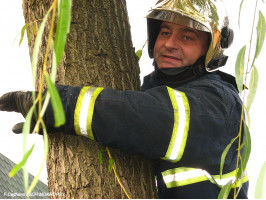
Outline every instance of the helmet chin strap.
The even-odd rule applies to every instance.
[[[194,79],[201,76],[206,73],[205,64],[204,65],[205,57],[200,57],[196,62],[196,63],[190,66],[174,68],[157,69],[159,68],[154,60],[155,72],[155,79],[158,81],[165,83],[183,83]]]

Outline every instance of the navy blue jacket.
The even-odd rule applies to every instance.
[[[98,142],[102,145],[120,149],[129,154],[142,155],[149,159],[155,159],[156,179],[159,198],[217,198],[221,187],[230,181],[234,181],[237,153],[237,140],[233,144],[226,157],[222,178],[220,174],[220,165],[222,153],[231,140],[237,136],[240,128],[241,102],[237,91],[233,85],[222,80],[220,76],[214,72],[182,84],[172,83],[166,84],[155,78],[154,73],[145,77],[142,91],[118,91],[107,88],[58,86],[58,90],[62,100],[67,120],[66,124],[59,129],[65,133],[82,135]],[[53,127],[54,122],[50,105],[44,117],[47,126]],[[247,198],[247,191],[248,183],[247,176],[243,176],[244,183],[238,198]]]

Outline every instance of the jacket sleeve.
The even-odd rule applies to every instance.
[[[152,159],[161,158],[173,162],[179,162],[182,157],[182,162],[189,165],[193,159],[193,163],[204,163],[211,159],[208,155],[220,157],[221,153],[232,138],[231,134],[237,132],[237,130],[228,131],[232,126],[227,122],[236,115],[235,111],[228,102],[232,101],[232,96],[228,95],[226,91],[210,84],[205,84],[193,87],[173,89],[165,86],[155,87],[144,92],[134,91],[118,91],[111,89],[89,87],[77,88],[66,86],[58,90],[62,99],[66,115],[67,121],[66,125],[60,127],[60,130],[66,133],[73,133],[84,136],[97,141],[102,145],[121,149],[127,153],[132,154],[139,154]],[[52,125],[51,109],[48,108],[46,119],[51,119],[45,122]],[[219,159],[214,159],[219,163]]]
[[[66,86],[57,86],[60,95],[62,100],[67,120],[66,124],[55,130],[61,131],[67,134],[74,134],[81,135],[97,141],[102,145],[121,149],[127,153],[141,155],[152,159],[161,158],[168,160],[176,160],[181,158],[184,150],[188,131],[189,121],[189,108],[188,101],[184,93],[172,89],[167,87],[156,87],[145,92],[137,91],[118,91],[106,88],[84,87],[83,88]],[[54,123],[52,106],[49,105],[44,117],[46,125],[51,131]],[[174,123],[175,121],[180,123]]]

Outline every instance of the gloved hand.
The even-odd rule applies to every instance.
[[[32,105],[33,105],[32,92],[26,91],[28,92],[17,91],[15,92],[13,92],[7,93],[0,97],[0,111],[5,111],[12,112],[12,111],[21,113],[23,116],[25,118]],[[12,130],[15,133],[20,133],[22,132],[23,124],[25,123],[19,123],[15,125]]]

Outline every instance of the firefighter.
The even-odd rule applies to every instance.
[[[235,182],[237,151],[237,141],[232,144],[225,161],[222,176],[220,176],[220,165],[222,153],[233,138],[237,137],[240,127],[241,111],[242,103],[239,97],[233,77],[217,70],[226,63],[228,57],[223,54],[224,49],[230,46],[233,39],[233,32],[229,27],[229,22],[221,1],[215,0],[202,1],[168,0],[159,0],[147,15],[148,38],[148,46],[149,56],[154,59],[154,71],[143,79],[142,91],[117,91],[109,88],[57,86],[58,91],[62,100],[66,116],[66,124],[54,129],[53,109],[50,103],[43,118],[48,130],[57,130],[67,134],[80,135],[96,141],[105,146],[118,148],[129,154],[142,155],[147,158],[156,160],[155,168],[158,193],[159,198],[217,198],[221,187],[232,181],[237,188],[243,182],[238,198],[247,198],[248,179],[245,174],[240,181]],[[32,97],[31,92],[14,92],[3,95],[0,99],[0,110],[21,112],[25,117],[32,104]],[[14,126],[13,131],[17,133],[21,132],[21,124]]]

